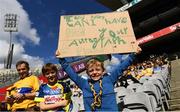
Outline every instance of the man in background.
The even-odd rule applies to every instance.
[[[8,110],[15,111],[35,111],[37,110],[36,101],[35,103],[34,99],[36,95],[36,91],[38,91],[39,87],[39,81],[37,77],[33,75],[29,74],[29,63],[25,61],[21,60],[16,63],[16,68],[19,75],[20,79],[16,82],[10,87],[7,90],[6,100],[8,104]]]

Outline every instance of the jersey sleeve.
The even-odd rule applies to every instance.
[[[34,101],[39,102],[44,102],[45,101],[44,98],[44,91],[43,93],[44,87],[46,85],[41,85],[39,89],[36,93],[36,97],[35,97]]]
[[[35,75],[33,78],[33,91],[35,92],[39,90],[39,86],[40,84],[39,80]]]

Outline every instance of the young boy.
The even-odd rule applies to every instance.
[[[48,84],[43,84],[41,85],[38,93],[36,97],[35,96],[35,101],[40,102],[39,105],[41,110],[45,110],[62,111],[71,111],[72,105],[72,103],[70,99],[71,95],[71,92],[69,87],[63,82],[59,82],[58,79],[57,74],[58,70],[56,66],[55,65],[51,63],[48,63],[43,66],[42,71],[43,75],[47,78],[48,82]]]
[[[114,85],[118,78],[126,68],[130,65],[133,60],[134,56],[132,53],[129,57],[120,64],[116,66],[115,67],[110,73],[106,73],[105,70],[103,63],[96,59],[91,59],[91,60],[87,62],[86,68],[86,72],[90,78],[87,80],[79,76],[78,75],[72,68],[65,58],[59,58],[59,62],[63,68],[69,76],[76,84],[82,91],[83,93],[84,106],[86,111],[118,111],[118,107],[116,101],[116,95],[114,91]],[[56,52],[56,55],[58,55],[58,52]]]

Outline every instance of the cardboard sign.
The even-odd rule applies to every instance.
[[[58,46],[58,50],[60,54],[56,57],[64,57],[79,56],[98,55],[102,54],[123,53],[136,52],[137,50],[137,44],[132,27],[128,12],[126,11],[124,12],[100,13],[98,14],[76,15],[61,16],[60,23],[59,41]]]

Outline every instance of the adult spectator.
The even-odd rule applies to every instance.
[[[137,79],[130,74],[130,70],[128,68],[127,70],[123,72],[123,76],[119,79],[120,85],[121,86],[125,87],[125,88],[129,85],[133,83],[140,83]]]
[[[33,75],[29,74],[29,66],[28,62],[21,60],[16,63],[16,68],[19,75],[20,79],[16,82],[10,87],[7,90],[6,101],[8,104],[8,110],[13,111],[36,111],[38,109],[34,100],[34,99],[36,95],[36,91],[38,91],[39,87],[39,81],[37,77]]]

